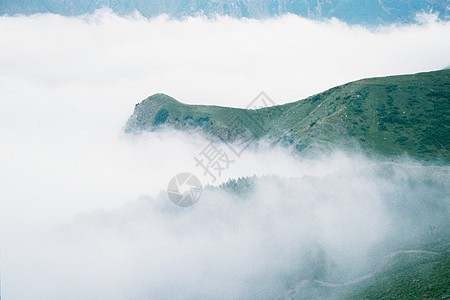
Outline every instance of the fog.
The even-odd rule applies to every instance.
[[[159,298],[276,298],[311,269],[309,262],[322,255],[333,265],[330,280],[353,278],[371,269],[372,248],[391,240],[412,239],[431,223],[441,224],[439,217],[448,213],[448,167],[424,167],[421,162],[408,159],[393,163],[372,160],[358,154],[341,152],[305,159],[292,155],[288,149],[273,149],[263,144],[235,161],[215,184],[241,176],[270,175],[257,181],[254,191],[243,199],[215,190],[207,190],[195,206],[184,210],[174,206],[164,193],[170,178],[179,172],[193,172],[206,184],[210,183],[192,160],[209,142],[200,135],[163,131],[128,137],[123,128],[136,103],[156,92],[166,93],[186,103],[200,103],[244,107],[263,89],[276,103],[293,101],[342,83],[365,77],[435,70],[450,65],[450,25],[425,14],[418,25],[382,27],[370,30],[336,21],[316,22],[293,16],[261,21],[218,18],[213,20],[194,18],[178,21],[164,17],[148,20],[139,16],[119,17],[107,11],[98,11],[95,15],[73,18],[50,15],[0,18],[0,225],[2,296],[6,299],[132,299]]]
[[[144,196],[117,209],[96,211],[80,214],[56,225],[16,231],[21,236],[12,236],[8,229],[3,240],[3,292],[7,299],[49,298],[64,299],[196,299],[200,298],[229,299],[271,299],[282,297],[290,286],[303,279],[327,273],[326,279],[330,282],[345,282],[371,272],[384,255],[404,244],[411,244],[432,225],[442,230],[448,215],[448,168],[423,166],[412,162],[373,162],[363,157],[337,153],[325,159],[302,161],[291,167],[284,167],[283,171],[298,175],[290,179],[277,176],[262,177],[250,194],[240,197],[217,190],[205,190],[199,202],[192,207],[183,209],[173,205],[164,192],[154,197]],[[61,192],[64,202],[76,201],[65,192]],[[53,206],[47,206],[47,216],[57,212]],[[22,219],[29,226],[34,224]]]

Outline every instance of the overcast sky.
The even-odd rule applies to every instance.
[[[166,93],[186,103],[216,104],[245,107],[260,91],[264,91],[277,103],[291,102],[346,82],[368,77],[410,73],[442,69],[450,64],[450,22],[442,22],[429,15],[419,16],[420,24],[382,27],[370,30],[357,26],[350,26],[338,21],[318,22],[293,16],[264,20],[239,20],[223,17],[215,20],[198,18],[192,18],[182,21],[169,20],[164,16],[149,20],[139,17],[120,18],[104,10],[94,15],[80,18],[69,18],[52,15],[39,15],[28,17],[0,18],[1,36],[0,64],[2,80],[1,84],[9,87],[18,80],[41,86],[60,88],[77,85],[89,93],[91,88],[97,90],[104,86],[120,87],[123,92],[121,101],[130,105],[154,93]]]

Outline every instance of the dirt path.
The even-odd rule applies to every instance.
[[[386,265],[392,261],[395,256],[402,254],[421,254],[440,255],[450,251],[449,249],[443,252],[438,252],[422,250],[398,250],[387,255],[383,257],[381,261],[375,268],[371,273],[365,275],[355,279],[342,283],[335,283],[327,282],[320,280],[306,279],[301,281],[294,285],[291,289],[287,291],[282,299],[293,299],[303,288],[305,284],[312,283],[317,283],[323,286],[335,288],[340,287],[345,287],[360,283],[371,278],[381,271]]]

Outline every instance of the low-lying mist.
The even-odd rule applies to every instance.
[[[179,22],[162,17],[149,20],[136,16],[123,19],[103,10],[92,16],[72,18],[49,15],[0,17],[0,228],[2,296],[6,299],[271,299],[283,296],[297,281],[319,276],[332,282],[343,282],[370,272],[381,256],[415,241],[428,227],[447,228],[449,169],[444,166],[430,166],[406,158],[394,162],[371,158],[346,150],[306,158],[292,154],[288,149],[260,146],[238,157],[214,184],[243,176],[258,176],[249,194],[239,196],[214,188],[205,189],[199,202],[185,210],[173,205],[165,192],[168,182],[176,173],[189,172],[196,174],[206,186],[211,181],[195,164],[194,157],[210,143],[203,136],[166,130],[134,136],[124,134],[123,129],[135,103],[155,92],[164,92],[182,101],[245,107],[263,89],[278,103],[296,100],[349,80],[370,76],[434,70],[449,65],[449,24],[424,15],[422,25],[392,26],[371,30],[334,21],[316,22],[292,16],[263,21],[220,18],[213,21],[194,17]]]
[[[423,166],[414,162],[373,161],[362,156],[338,152],[324,159],[307,161],[292,158],[295,163],[289,166],[281,165],[272,171],[277,174],[257,177],[250,192],[240,195],[218,189],[206,188],[198,202],[190,208],[180,208],[171,203],[165,191],[153,196],[143,196],[118,208],[98,210],[80,214],[51,226],[29,228],[18,232],[19,236],[7,236],[3,243],[4,291],[8,298],[19,299],[29,298],[84,299],[228,299],[272,299],[282,297],[290,287],[300,280],[320,278],[333,283],[342,283],[370,273],[385,255],[398,249],[419,247],[418,239],[432,226],[443,232],[448,228],[448,185],[449,171],[447,167]],[[271,160],[273,153],[286,160],[291,158],[275,149],[271,153],[246,153],[256,161]],[[72,198],[69,191],[61,194],[62,201]],[[48,205],[48,216],[56,212]],[[258,166],[249,164],[245,167],[257,170]],[[25,224],[32,226],[27,219],[22,219]]]

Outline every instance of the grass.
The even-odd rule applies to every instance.
[[[274,145],[278,144],[292,148],[299,152],[314,148],[329,149],[334,147],[359,148],[367,152],[393,157],[408,155],[415,158],[434,161],[448,161],[450,157],[450,70],[439,71],[409,75],[364,79],[339,86],[305,99],[282,105],[252,110],[202,105],[186,105],[164,94],[156,94],[137,104],[134,112],[127,124],[127,131],[155,130],[161,126],[170,126],[181,130],[200,129],[207,134],[229,141],[241,138],[266,138],[272,141]]]
[[[181,130],[201,130],[207,135],[229,141],[241,138],[269,139],[273,144],[291,148],[300,153],[306,153],[315,149],[332,149],[337,147],[363,151],[367,154],[395,158],[405,155],[430,162],[448,164],[450,157],[450,69],[419,74],[365,79],[339,86],[305,99],[282,105],[253,110],[201,105],[186,105],[164,94],[153,95],[137,105],[127,125],[127,132],[139,132],[143,130],[159,130],[163,125]],[[296,299],[438,299],[450,296],[450,264],[449,251],[442,254],[408,253],[397,255],[372,278],[348,287],[325,287],[310,279],[328,278],[319,262],[311,261],[311,277],[300,295],[295,295]],[[390,245],[388,249],[381,249],[374,255],[374,267],[382,255],[401,249],[418,249],[439,252],[447,251],[449,243],[448,230],[441,238],[426,233],[411,244]],[[243,178],[229,181],[220,188],[239,195],[251,190],[253,179]],[[294,277],[289,283],[293,284],[300,278]],[[398,204],[406,209],[403,202]]]
[[[377,275],[375,279],[366,284],[354,289],[343,297],[345,299],[440,299],[444,297],[450,296],[450,252],[439,255],[421,254],[402,254],[393,262],[389,268]]]

